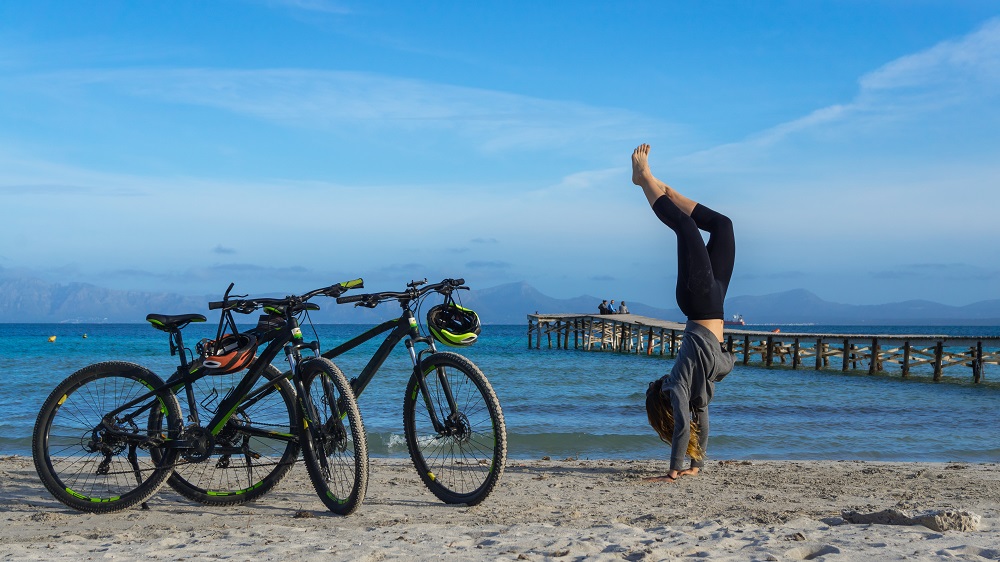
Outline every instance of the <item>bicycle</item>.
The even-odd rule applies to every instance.
[[[472,361],[456,353],[437,351],[434,337],[451,346],[469,342],[445,338],[431,328],[432,337],[422,336],[414,311],[431,291],[445,295],[444,307],[453,306],[471,313],[453,302],[452,292],[465,288],[463,279],[449,279],[419,288],[426,280],[409,282],[405,291],[364,294],[336,298],[339,304],[351,303],[372,308],[383,302],[396,300],[402,309],[401,317],[383,323],[322,354],[324,358],[332,359],[384,333],[389,332],[364,368],[350,383],[355,396],[360,396],[396,345],[404,339],[413,365],[413,371],[405,389],[403,405],[404,432],[409,454],[421,479],[431,492],[445,503],[475,505],[486,499],[498,482],[505,468],[507,447],[505,423],[499,400],[486,377]],[[425,349],[415,351],[415,344],[427,345]]]
[[[217,339],[199,342],[200,358],[189,361],[181,330],[192,322],[205,322],[203,314],[148,315],[146,320],[169,335],[171,355],[180,354],[179,367],[167,381],[140,365],[121,361],[101,362],[81,369],[59,384],[44,402],[34,427],[32,448],[35,467],[44,485],[59,501],[78,510],[99,513],[119,511],[144,503],[166,482],[185,497],[207,504],[224,505],[243,503],[260,497],[279,483],[297,459],[301,448],[313,485],[326,507],[338,514],[351,514],[361,504],[367,488],[368,468],[367,444],[361,416],[348,381],[332,362],[319,357],[319,342],[304,342],[298,316],[320,307],[307,301],[320,294],[335,297],[364,284],[360,279],[281,299],[230,299],[231,283],[222,300],[209,303],[209,310],[222,309]],[[216,391],[196,398],[198,382],[244,370],[220,401]],[[249,314],[262,307],[267,313],[253,330],[239,333],[232,312]],[[287,377],[270,363],[283,351],[291,369]],[[177,396],[183,394],[189,416],[185,420]],[[254,357],[258,344],[267,343],[264,351]],[[235,341],[235,351],[218,347]],[[302,358],[302,350],[312,350],[313,357]],[[210,419],[202,426],[202,414]]]

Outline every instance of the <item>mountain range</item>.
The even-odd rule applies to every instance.
[[[174,314],[200,312],[213,319],[207,308],[207,301],[218,300],[218,295],[195,297],[176,294],[113,290],[83,283],[53,284],[35,279],[1,278],[0,283],[0,322],[15,323],[113,322],[118,323],[143,322],[147,313]],[[1000,325],[1000,299],[983,301],[963,306],[952,306],[924,300],[914,300],[876,305],[856,305],[828,302],[803,288],[767,295],[730,297],[726,302],[727,312],[741,314],[749,324],[906,325]],[[525,281],[463,292],[459,295],[463,304],[476,310],[484,324],[525,324],[527,315],[534,312],[596,314],[600,298],[587,295],[565,299],[544,295]],[[398,316],[399,309],[390,303],[373,309],[334,304],[331,299],[316,299],[323,309],[312,314],[313,321],[320,323],[375,323]],[[629,301],[628,306],[631,313],[656,318],[681,321],[684,317],[677,308],[664,309]]]

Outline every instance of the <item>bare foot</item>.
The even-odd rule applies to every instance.
[[[649,170],[649,144],[643,143],[636,147],[632,152],[632,183],[640,186],[643,185],[643,180],[649,181],[653,174]]]
[[[663,482],[672,483],[676,481],[676,478],[672,477],[668,475],[662,476],[646,477],[641,480],[648,482]]]
[[[650,150],[650,145],[642,143],[632,152],[632,182],[642,188],[649,204],[653,206],[656,200],[662,196],[667,196],[681,211],[690,216],[697,205],[696,202],[682,195],[652,174],[648,161],[648,157]]]
[[[667,475],[643,478],[644,481],[653,482],[665,482],[670,483],[675,482],[681,473],[675,470],[671,470]]]
[[[691,468],[680,471],[678,473],[679,476],[696,476],[699,472],[699,467],[691,467]]]
[[[650,148],[648,144],[642,143],[633,151],[632,158],[632,181],[635,185],[642,186],[651,185],[655,179],[650,170],[648,163],[648,156]]]

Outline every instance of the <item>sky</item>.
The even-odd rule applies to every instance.
[[[589,296],[674,307],[676,239],[652,214],[639,188],[630,183],[630,153],[640,143],[650,143],[652,172],[680,192],[734,219],[738,257],[728,296],[761,295],[802,288],[833,302],[871,304],[925,299],[959,306],[1000,295],[1000,2],[954,0],[870,1],[568,2],[376,2],[345,0],[93,1],[0,2],[0,277],[29,277],[56,283],[86,282],[113,289],[219,295],[231,281],[245,293],[294,293],[361,276],[373,290],[397,290],[410,279],[464,277],[476,290],[522,281],[555,298]]]

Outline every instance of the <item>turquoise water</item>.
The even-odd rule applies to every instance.
[[[712,424],[709,453],[714,459],[851,459],[909,461],[1000,461],[1000,386],[1000,368],[987,365],[985,385],[968,382],[931,383],[925,376],[902,381],[896,373],[882,376],[740,366],[718,386],[711,408]],[[659,441],[646,422],[643,400],[648,382],[670,371],[671,358],[542,349],[528,350],[526,326],[486,326],[478,344],[462,351],[482,368],[500,397],[507,424],[511,458],[602,458],[667,459],[669,447]],[[177,365],[168,352],[166,335],[143,324],[0,324],[0,454],[30,454],[30,435],[40,404],[60,380],[90,363],[112,359],[129,360],[148,367],[165,378]],[[359,399],[373,456],[406,456],[401,417],[402,392],[411,364],[401,345]],[[918,333],[964,335],[1000,335],[1000,328],[966,327],[810,327],[788,327],[788,331],[859,333]],[[365,330],[365,325],[323,325],[315,327],[325,350]],[[377,344],[370,343],[337,359],[348,378],[358,374]],[[189,348],[202,337],[214,336],[215,326],[197,325],[184,330]]]

